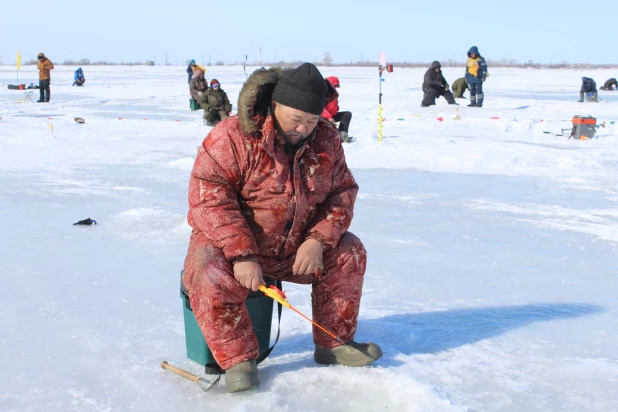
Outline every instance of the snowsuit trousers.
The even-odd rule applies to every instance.
[[[188,267],[192,268],[195,274],[189,285],[183,277],[183,283],[188,290],[194,314],[209,347],[219,365],[225,370],[243,361],[257,358],[259,350],[258,341],[253,329],[248,311],[244,302],[250,292],[234,278],[232,265],[225,257],[221,250],[213,246],[203,233],[193,233],[185,263],[185,274]],[[312,305],[313,319],[345,342],[353,340],[356,331],[363,281],[366,265],[366,252],[360,240],[350,232],[345,232],[336,248],[325,250],[323,257],[324,269],[319,275],[292,275],[292,268],[296,254],[291,255],[285,259],[257,257],[265,277],[296,283],[312,285]],[[340,342],[313,326],[313,343],[325,348],[339,346]]]
[[[344,112],[339,112],[332,118],[336,121],[334,122],[339,122],[339,126],[338,129],[341,133],[341,131],[348,132],[350,123],[352,118],[352,113],[348,111],[342,111]]]
[[[209,110],[205,110],[204,113],[204,119],[213,124],[216,124],[223,120],[224,120],[229,117],[227,112],[224,110],[220,110],[213,109]]]
[[[583,101],[592,102],[598,102],[598,92],[595,92],[597,91],[585,93],[584,91],[580,91],[580,98],[579,102],[585,102]]]
[[[455,104],[455,101],[451,92],[443,88],[439,89],[431,87],[425,92],[423,100],[421,104],[424,107],[432,105],[435,105],[435,101],[438,97],[442,96],[446,99],[449,104]]]
[[[50,100],[50,81],[51,80],[48,79],[44,80],[39,80],[40,99],[38,99],[42,102],[49,102]]]
[[[482,87],[482,83],[480,82],[478,83],[469,83],[470,91],[470,98],[471,104],[480,107],[482,107],[484,98]]]

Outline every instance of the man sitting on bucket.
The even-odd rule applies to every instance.
[[[227,392],[243,391],[259,386],[256,363],[258,343],[244,302],[250,290],[256,290],[266,277],[291,282],[312,285],[312,307],[314,320],[339,338],[335,339],[314,326],[315,361],[322,364],[339,364],[349,366],[364,366],[380,358],[383,354],[378,344],[354,342],[366,263],[366,252],[359,238],[347,231],[352,219],[358,187],[346,163],[341,141],[331,123],[319,117],[325,106],[326,82],[314,64],[305,63],[294,69],[273,68],[256,70],[248,79],[239,95],[238,114],[223,121],[206,137],[196,159],[190,178],[188,221],[192,228],[190,243],[184,266],[183,284],[188,290],[196,319],[217,362],[226,372]]]

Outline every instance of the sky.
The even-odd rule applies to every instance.
[[[27,9],[20,2],[6,2],[2,8],[3,15],[16,17],[3,19],[0,29],[0,56],[4,64],[13,64],[18,50],[26,61],[42,51],[53,61],[61,63],[66,59],[80,60],[134,61],[153,60],[158,64],[168,63],[181,64],[192,58],[201,63],[223,61],[228,64],[242,61],[246,55],[249,63],[299,60],[322,61],[325,53],[330,53],[334,62],[342,63],[361,60],[377,61],[379,51],[385,52],[388,61],[426,62],[446,59],[464,60],[468,49],[475,44],[486,58],[496,60],[504,58],[541,63],[618,63],[616,44],[618,30],[611,20],[615,8],[610,1],[587,1],[584,8],[580,1],[520,0],[516,2],[473,2],[457,1],[423,2],[386,0],[374,1],[359,0],[296,2],[286,0],[215,2],[144,0],[93,2],[34,0],[27,3]],[[22,18],[30,14],[33,18],[29,24]],[[608,20],[601,18],[610,11]]]

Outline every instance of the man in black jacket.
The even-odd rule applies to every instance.
[[[582,84],[580,92],[580,98],[579,102],[584,102],[584,97],[588,101],[594,102],[598,102],[598,94],[595,81],[592,78],[582,77]]]
[[[435,105],[435,99],[438,97],[443,96],[449,104],[457,104],[454,99],[454,98],[449,89],[449,86],[441,72],[441,65],[439,61],[434,61],[431,66],[424,75],[424,80],[422,88],[424,93],[424,97],[422,103],[422,107],[427,107],[431,105]]]

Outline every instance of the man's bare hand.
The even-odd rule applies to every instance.
[[[257,291],[260,284],[265,284],[263,278],[262,269],[255,256],[250,259],[236,263],[233,266],[234,275],[235,279],[242,285],[249,289]]]
[[[323,269],[323,248],[321,243],[314,239],[308,239],[304,242],[303,242],[297,251],[295,261],[293,267],[293,275],[302,275],[313,274]]]

